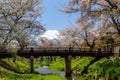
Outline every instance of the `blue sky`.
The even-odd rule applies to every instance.
[[[42,15],[41,22],[42,20],[42,24],[45,24],[46,29],[49,30],[62,30],[70,25],[70,23],[74,23],[75,21],[75,20],[74,16],[69,14],[65,14],[56,10],[59,8],[63,8],[63,5],[67,4],[69,0],[53,0],[55,1],[51,0],[43,0],[43,3],[44,11]]]

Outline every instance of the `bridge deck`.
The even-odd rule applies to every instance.
[[[3,58],[9,58],[13,57],[12,53],[0,53],[0,59]]]
[[[89,49],[69,49],[71,48],[67,49],[63,48],[61,49],[29,49],[18,52],[18,54],[19,56],[29,58],[31,56],[35,56],[33,57],[38,58],[40,56],[60,56],[64,57],[70,55],[73,57],[78,56],[85,56],[100,57],[106,57],[114,55],[113,54],[111,50],[110,49],[108,50],[102,50],[100,49],[96,50],[92,50],[92,51]]]
[[[34,58],[38,58],[40,56],[59,56],[63,57],[71,55],[72,57],[79,56],[84,56],[99,57],[108,57],[113,55],[112,50],[112,49],[105,50],[103,49],[99,49],[97,50],[93,49],[92,51],[89,49],[79,48],[81,49],[77,48],[73,49],[69,48],[58,48],[60,49],[56,48],[40,48],[38,49],[34,48],[36,49],[30,48],[29,49],[25,49],[21,51],[20,52],[19,50],[17,55],[21,57],[31,58],[30,57],[30,56],[34,56]],[[13,57],[12,53],[8,53],[4,51],[0,51],[0,58],[6,58]]]

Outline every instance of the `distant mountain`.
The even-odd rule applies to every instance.
[[[58,39],[54,38],[53,40],[52,38],[52,43],[55,45],[57,45],[58,41]]]
[[[47,30],[46,32],[41,35],[38,35],[36,38],[36,40],[38,40],[42,37],[44,37],[48,39],[48,40],[57,39],[59,38],[59,31],[55,30]]]

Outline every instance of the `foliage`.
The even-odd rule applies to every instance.
[[[74,74],[79,75],[77,74],[81,75],[79,74],[83,75],[81,73],[84,69],[90,62],[90,61],[94,59],[91,57],[83,57],[81,58],[77,58],[72,60],[72,69],[74,73]]]
[[[90,62],[90,61],[94,59],[90,57],[83,57],[81,58],[76,58],[72,59],[72,63],[71,66],[72,64],[73,77],[75,74],[75,78],[79,80],[79,79],[82,80],[88,79],[91,80],[95,80],[99,79],[103,80],[105,79],[109,80],[111,78],[113,80],[117,80],[117,79],[119,80],[120,79],[119,75],[120,77],[120,71],[119,73],[120,67],[120,59],[118,58],[106,59],[108,58],[103,58],[96,62],[95,62],[88,67],[87,72],[87,73],[83,75],[83,74],[80,73],[84,70],[84,69]],[[50,68],[57,70],[65,69],[64,68],[63,61],[59,59],[60,60],[56,60],[58,61],[52,63],[50,66]]]
[[[52,62],[53,61],[45,60],[34,60],[34,68],[36,68],[44,66],[49,66]]]
[[[56,62],[55,60],[51,65],[50,63],[50,68],[54,70],[63,71],[64,71],[65,65],[64,59],[62,59],[58,58],[57,60],[56,58]]]
[[[26,63],[19,60],[18,60],[15,62],[14,63],[12,59],[3,59],[1,60],[0,61],[0,66],[4,67],[9,70],[19,73],[25,73],[29,72],[29,67],[28,62],[26,65]]]
[[[116,37],[118,38],[115,38],[115,42],[120,42],[120,37]]]
[[[61,77],[56,75],[47,75],[33,74],[25,74],[29,72],[29,60],[21,60],[17,59],[15,63],[11,61],[13,60],[12,59],[6,60],[8,59],[2,59],[0,63],[1,63],[0,68],[0,80],[63,80],[65,79]],[[35,60],[36,66],[37,68],[37,65],[41,65],[37,62],[41,62],[42,61]],[[47,61],[43,62],[46,64],[47,63],[48,65],[48,62]],[[20,73],[25,73],[23,74],[18,74]],[[1,67],[2,66],[4,67]]]
[[[115,42],[113,38],[111,37],[113,36],[102,36],[101,39],[102,43],[103,41],[103,46],[109,44],[111,44]]]
[[[59,76],[53,75],[49,75],[45,76],[47,75],[34,74],[11,74],[7,75],[3,74],[0,74],[0,80],[63,80],[65,79]]]
[[[81,57],[83,58],[78,58],[72,59],[71,65],[72,69],[72,71],[76,74],[77,72],[81,72],[85,69],[83,68],[86,67],[90,62],[93,58],[89,57]],[[55,70],[64,71],[65,65],[65,61],[64,63],[63,59],[56,59],[56,61],[54,61],[51,65],[50,63],[50,68]]]
[[[120,67],[120,59],[118,58],[116,58],[112,60],[104,58],[96,62],[92,65],[90,66],[88,70],[88,74],[86,74],[86,77],[89,78],[95,79],[95,80],[99,78],[103,78],[108,80],[112,79],[115,80],[120,78],[119,75],[120,77],[120,71],[119,73]]]
[[[99,79],[104,80],[104,79],[108,80],[112,79],[113,80],[118,80],[120,79],[119,75],[120,77],[120,71],[119,73],[120,67],[120,58],[118,58],[112,57],[108,59],[109,58],[103,58],[98,61],[95,62],[89,66],[90,62],[95,58],[89,57],[80,57],[78,58],[73,58],[72,61],[71,65],[73,73],[73,76],[75,76],[75,79],[80,80],[78,79],[83,80],[87,79],[91,80],[95,80]],[[18,60],[18,58],[14,64],[12,61],[12,59],[6,60],[8,59],[3,59],[1,60],[0,60],[1,62],[0,61],[1,67],[0,65],[0,79],[3,80],[11,80],[9,79],[16,80],[23,80],[21,79],[30,80],[38,80],[36,79],[41,80],[63,80],[65,79],[59,76],[51,75],[46,75],[30,74],[19,74],[14,72],[27,73],[29,70],[29,60]],[[52,69],[60,71],[64,71],[65,66],[64,61],[64,59],[62,58],[57,58],[56,61],[50,62],[52,61],[46,61],[48,60],[41,62],[43,61],[37,60],[33,61],[35,62],[35,66],[36,68],[40,66],[46,65],[50,67]],[[88,69],[87,68],[87,73],[83,75],[81,72],[83,71],[86,66],[87,66],[88,66]],[[4,67],[5,66],[8,66],[6,67],[8,68]],[[5,63],[3,64],[1,64],[2,63]],[[3,67],[2,65],[4,65]]]
[[[9,70],[5,68],[0,66],[0,73],[5,74],[11,74],[15,72]]]

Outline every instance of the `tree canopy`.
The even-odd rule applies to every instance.
[[[13,41],[13,40],[18,42],[21,48],[22,47],[26,47],[24,46],[28,45],[29,41],[30,41],[30,37],[31,35],[35,35],[40,33],[44,31],[45,29],[42,24],[41,24],[39,20],[40,20],[40,17],[43,11],[43,9],[41,5],[41,0],[0,0],[0,40],[1,40],[0,44],[4,46],[9,46],[7,45]]]
[[[68,4],[69,5],[66,5],[64,9],[61,10],[62,12],[67,13],[75,13],[79,12],[80,14],[78,20],[77,18],[77,22],[81,25],[94,22],[98,21],[99,26],[97,25],[99,27],[111,27],[111,26],[115,28],[118,32],[119,36],[120,34],[120,0],[70,0]]]

